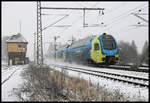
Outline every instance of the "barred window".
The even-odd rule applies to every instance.
[[[26,48],[24,46],[19,44],[18,47],[19,50],[24,50]]]

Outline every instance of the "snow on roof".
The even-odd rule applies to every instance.
[[[10,37],[9,38],[6,42],[23,42],[28,43],[26,39],[19,33],[17,35],[13,35]]]

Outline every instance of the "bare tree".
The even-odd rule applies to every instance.
[[[145,63],[148,64],[149,62],[149,48],[148,41],[146,40],[142,50],[142,53],[140,57],[141,57],[141,63]]]
[[[134,41],[133,40],[131,44],[127,42],[121,41],[117,43],[119,44],[118,45],[120,49],[119,51],[120,63],[125,64],[129,63],[138,64],[139,62],[139,58],[137,50],[137,48]]]

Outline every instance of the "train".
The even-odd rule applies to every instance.
[[[117,43],[115,39],[112,35],[104,33],[100,35],[95,35],[89,36],[83,39],[81,39],[77,41],[71,43],[71,44],[64,47],[58,49],[56,53],[57,60],[58,59],[62,59],[63,61],[72,62],[83,63],[96,64],[113,65],[117,63],[118,63],[119,56],[118,53],[119,51]]]

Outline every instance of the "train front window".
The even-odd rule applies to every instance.
[[[114,40],[109,38],[110,39],[103,39],[103,48],[108,50],[112,50],[116,48],[116,46]]]
[[[94,50],[99,50],[99,45],[100,44],[96,43],[94,45]]]

